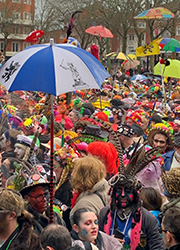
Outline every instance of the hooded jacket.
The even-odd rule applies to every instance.
[[[81,208],[86,208],[94,212],[98,215],[99,215],[100,210],[106,205],[108,205],[110,200],[110,196],[108,196],[108,192],[110,187],[108,183],[104,178],[94,185],[93,190],[92,192],[86,191],[81,193],[77,199],[76,202],[75,206],[72,209],[70,213],[70,220],[75,211]]]

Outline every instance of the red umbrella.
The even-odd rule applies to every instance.
[[[101,37],[105,37],[112,38],[113,36],[113,35],[110,30],[101,25],[99,26],[92,26],[85,30],[85,32],[90,34],[93,35],[99,36]]]
[[[36,43],[38,40],[38,38],[42,37],[44,35],[44,31],[40,30],[35,30],[33,31],[27,36],[25,41],[27,42],[31,42],[32,44],[32,42]]]

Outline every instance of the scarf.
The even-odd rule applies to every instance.
[[[140,236],[142,221],[142,214],[140,206],[135,212],[133,218],[132,217],[131,231],[130,242],[131,250],[135,250],[138,246],[140,242]],[[110,211],[107,215],[107,222],[104,226],[104,232],[110,235],[110,230],[113,218],[111,217],[111,213]]]

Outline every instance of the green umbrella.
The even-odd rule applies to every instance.
[[[180,62],[179,60],[167,59],[170,61],[170,65],[166,67],[164,64],[161,64],[162,66],[162,70],[164,78],[165,76],[168,77],[180,78]],[[155,66],[154,69],[154,74],[157,75],[161,75],[160,63],[159,61]]]

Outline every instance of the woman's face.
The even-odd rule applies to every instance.
[[[97,238],[99,226],[98,225],[98,220],[96,214],[93,212],[86,212],[81,214],[81,218],[79,222],[79,225],[77,226],[75,231],[78,233],[79,238],[83,241],[88,241],[92,243],[95,243],[96,238]]]

